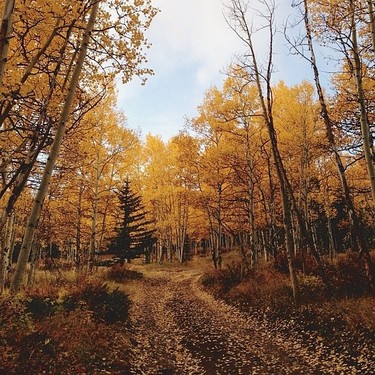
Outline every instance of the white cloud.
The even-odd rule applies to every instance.
[[[237,44],[238,49],[240,44],[226,24],[222,13],[223,7],[221,0],[154,0],[152,4],[161,9],[149,31],[148,38],[153,44],[149,60],[151,64],[155,62],[161,71],[175,68],[183,64],[198,63],[201,68],[216,74],[228,64]]]
[[[142,127],[144,135],[150,132],[161,135],[166,134],[164,138],[175,134],[184,126],[184,116],[192,117],[196,115],[196,107],[201,104],[205,91],[214,85],[220,86],[225,77],[220,72],[225,70],[237,53],[244,50],[240,40],[229,27],[224,19],[222,0],[153,0],[153,5],[161,10],[154,20],[146,36],[153,46],[148,51],[148,66],[155,70],[155,74],[145,86],[141,86],[138,79],[124,86],[119,86],[119,106],[125,110],[130,127]],[[286,66],[277,65],[278,72],[276,79],[284,79],[288,82],[286,75],[291,74],[293,78],[297,77],[297,69],[293,66],[293,62],[298,65],[298,59],[291,57],[292,63],[284,56],[288,53],[284,41],[278,42],[276,48],[278,65],[282,63]],[[268,44],[258,36],[256,43],[259,60],[262,61]],[[280,0],[280,12],[283,17],[290,7],[290,0]]]
[[[154,0],[153,5],[161,10],[154,20],[146,36],[153,46],[148,51],[148,66],[155,70],[155,76],[151,77],[143,88],[137,79],[126,85],[119,85],[119,106],[125,110],[130,128],[141,126],[145,135],[149,131],[155,134],[175,134],[183,127],[185,114],[190,117],[195,115],[194,111],[203,98],[204,91],[214,84],[219,84],[223,78],[220,71],[225,69],[230,62],[233,54],[240,44],[226,24],[222,14],[223,6],[221,0]]]

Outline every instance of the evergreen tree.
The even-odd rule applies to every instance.
[[[141,197],[132,191],[128,178],[125,182],[124,186],[118,195],[122,216],[121,224],[117,229],[117,235],[112,241],[109,247],[109,253],[114,254],[119,257],[122,263],[126,260],[132,259],[149,252],[149,250],[155,242],[155,238],[153,236],[154,230],[151,229],[152,221],[147,220],[146,217],[147,213],[142,203]]]

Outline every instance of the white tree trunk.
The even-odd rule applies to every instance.
[[[8,218],[5,232],[3,248],[1,249],[0,258],[0,294],[3,293],[7,276],[9,264],[9,255],[11,251],[11,247],[13,231],[14,217],[14,212]]]
[[[95,183],[94,194],[93,209],[93,213],[91,225],[91,230],[90,237],[89,250],[88,267],[89,271],[92,271],[95,257],[96,245],[97,240],[96,236],[97,232],[97,221],[98,211],[99,189],[99,184],[100,176],[99,167],[100,163],[99,156],[99,150],[98,152],[96,162],[96,172]]]
[[[372,48],[374,54],[375,52],[375,17],[374,4],[373,0],[368,0],[368,10],[370,21],[371,32],[372,42]]]
[[[34,235],[40,215],[44,199],[45,199],[52,174],[65,133],[66,129],[66,123],[68,119],[81,72],[86,55],[88,46],[97,15],[100,1],[93,0],[90,15],[83,37],[80,50],[72,76],[63,108],[55,136],[43,173],[41,183],[33,203],[30,215],[28,219],[27,225],[20,252],[14,276],[10,290],[14,293],[18,291],[22,285],[30,253]]]
[[[231,18],[234,26],[229,23],[233,30],[245,44],[249,50],[248,57],[249,60],[244,63],[245,69],[250,69],[254,81],[257,87],[261,110],[268,133],[271,146],[271,152],[280,186],[281,201],[285,234],[285,244],[294,301],[297,305],[299,298],[299,293],[296,273],[293,262],[294,254],[294,241],[292,231],[292,219],[291,214],[292,208],[291,201],[293,198],[289,190],[289,183],[280,153],[273,119],[273,106],[271,80],[272,72],[273,45],[275,32],[274,27],[274,17],[275,7],[274,3],[265,1],[266,9],[267,14],[261,14],[267,21],[266,27],[269,31],[269,47],[267,65],[266,71],[264,73],[260,70],[252,38],[252,30],[246,19],[246,3],[242,0],[232,0],[230,9],[231,13]]]
[[[363,86],[362,78],[363,78],[361,62],[357,36],[357,30],[355,22],[355,11],[353,1],[350,2],[352,38],[352,61],[353,71],[355,79],[360,113],[360,120],[364,154],[371,187],[373,205],[375,205],[375,164],[374,155],[372,154],[370,130],[366,107],[366,103]]]

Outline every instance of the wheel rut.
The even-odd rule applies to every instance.
[[[320,372],[310,366],[304,352],[291,351],[290,346],[275,338],[262,323],[243,314],[235,308],[215,299],[200,288],[197,281],[198,275],[181,272],[160,277],[144,278],[134,296],[134,304],[132,312],[132,338],[134,345],[131,357],[131,374],[177,374],[201,375],[230,374],[319,374]]]

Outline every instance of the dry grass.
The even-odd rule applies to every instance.
[[[348,299],[343,299],[338,301],[334,301],[328,302],[323,305],[323,309],[340,312],[346,321],[348,325],[354,330],[360,326],[368,327],[371,331],[375,332],[375,296],[366,296],[356,299],[352,298]]]

